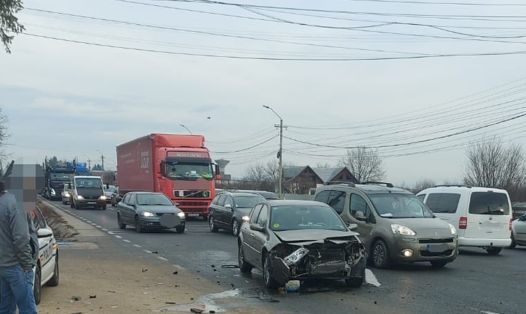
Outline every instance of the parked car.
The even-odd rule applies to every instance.
[[[104,210],[106,209],[106,197],[104,194],[102,179],[97,176],[75,176],[72,181],[72,185],[68,186],[70,195],[70,207],[77,209],[81,209],[87,207],[93,207]]]
[[[251,211],[248,217],[248,221],[243,224],[238,239],[238,261],[241,272],[248,273],[255,267],[263,272],[263,276],[266,288],[274,288],[285,285],[289,280],[301,280],[311,278],[321,278],[339,280],[344,280],[348,286],[355,287],[361,286],[365,278],[365,253],[364,246],[355,233],[350,230],[339,216],[326,204],[310,201],[295,201],[273,200],[256,205]]]
[[[265,201],[265,198],[258,194],[248,193],[239,193],[223,192],[216,196],[212,202],[209,210],[208,219],[211,232],[216,232],[220,229],[230,230],[234,236],[238,236],[243,216],[248,215],[251,209],[257,204]]]
[[[478,247],[484,248],[491,255],[498,255],[504,247],[509,247],[511,243],[511,224],[512,218],[511,205],[508,193],[505,190],[479,187],[455,186],[439,186],[427,189],[418,193],[418,197],[422,199],[433,212],[439,217],[458,227],[459,246]]]
[[[511,243],[510,248],[514,248],[518,245],[522,246],[526,246],[526,214],[524,214],[512,222],[512,226]]]
[[[171,200],[162,193],[148,192],[128,192],[124,197],[122,201],[117,204],[117,221],[120,229],[125,229],[127,225],[133,225],[137,232],[141,233],[145,231],[154,229],[158,230],[163,229],[170,229],[175,228],[178,233],[183,233],[185,230],[185,213],[174,205]]]
[[[61,191],[62,204],[66,205],[70,203],[71,195],[70,191],[72,186],[71,183],[65,183],[64,186],[62,193]]]
[[[118,195],[118,189],[116,186],[112,185],[105,185],[104,190],[104,194],[106,198],[106,203],[109,203],[113,205],[112,201],[115,196]]]
[[[49,286],[57,286],[59,283],[59,250],[58,245],[52,230],[48,225],[42,213],[38,207],[32,213],[32,220],[38,235],[39,255],[34,271],[33,291],[36,304],[39,304],[41,300],[41,288],[46,285]]]
[[[390,184],[364,184],[356,185],[351,183],[347,184],[330,185],[319,187],[315,195],[315,200],[328,204],[340,215],[346,223],[357,224],[357,231],[366,248],[369,260],[376,268],[385,268],[396,262],[430,262],[433,268],[440,268],[455,260],[458,255],[458,248],[457,231],[454,226],[438,218],[414,195],[408,191],[394,187]]]

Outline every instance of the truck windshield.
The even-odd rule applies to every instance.
[[[210,181],[213,177],[212,168],[211,164],[199,163],[175,162],[167,162],[166,165],[166,174],[168,178],[179,180],[196,180],[200,178],[203,178]]]
[[[99,178],[77,178],[76,180],[75,178],[76,187],[79,188],[102,188],[102,180]]]
[[[71,175],[66,173],[51,173],[51,177],[50,175],[51,180],[60,181],[70,181],[71,179]]]

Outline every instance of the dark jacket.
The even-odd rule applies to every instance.
[[[21,208],[17,208],[17,202],[12,194],[5,192],[0,197],[0,267],[11,266],[19,264],[24,270],[31,270],[36,261],[33,254],[34,254],[31,243],[31,239],[29,229],[29,224],[26,212]]]

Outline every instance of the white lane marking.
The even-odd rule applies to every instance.
[[[104,228],[102,228],[103,231],[108,232],[108,229]]]
[[[126,239],[122,239],[123,242],[130,243],[131,241]]]
[[[100,225],[96,225],[97,228],[101,229],[102,227]]]
[[[365,279],[366,283],[367,283],[374,286],[378,287],[382,286],[381,285],[374,274],[370,269],[366,269],[365,274]]]
[[[118,235],[114,235],[115,238],[122,239],[122,237]]]
[[[110,232],[112,231],[107,231],[108,234],[113,235],[116,233]]]
[[[145,253],[151,254],[153,252],[149,250],[144,250]]]
[[[156,257],[160,260],[164,261],[168,261],[169,260],[161,256]]]
[[[486,314],[499,314],[499,313],[488,311],[482,311],[479,313]]]
[[[142,246],[137,244],[135,244],[132,246],[139,248],[143,247]]]

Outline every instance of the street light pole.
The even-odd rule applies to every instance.
[[[278,172],[279,170],[278,177],[278,190],[279,198],[282,199],[283,193],[282,194],[283,176],[283,158],[282,160],[283,154],[283,120],[281,116],[271,107],[269,106],[263,105],[263,107],[270,110],[278,117],[280,121],[279,128],[280,133],[279,150],[278,155],[279,161]]]
[[[178,124],[185,129],[192,135],[193,133],[189,130],[191,129],[187,128],[184,124]]]

